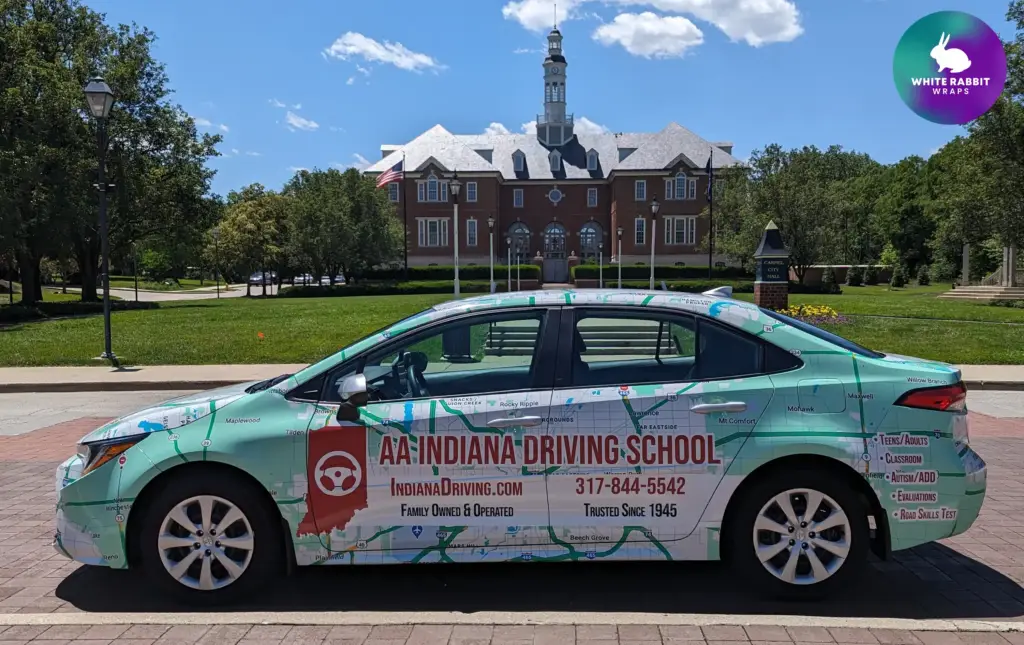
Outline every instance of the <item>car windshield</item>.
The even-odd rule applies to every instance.
[[[883,358],[884,354],[863,347],[853,342],[810,324],[765,308],[760,308],[763,313],[779,321],[796,328],[815,337],[862,356],[872,358]]]

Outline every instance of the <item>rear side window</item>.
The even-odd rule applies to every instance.
[[[753,337],[727,329],[719,325],[701,319],[699,326],[699,351],[697,365],[697,375],[699,379],[718,379],[753,375],[761,372],[761,343]]]
[[[848,351],[869,358],[883,358],[884,354],[867,349],[853,342],[809,324],[768,309],[761,308],[761,312],[768,316],[802,331],[819,339],[840,347]]]

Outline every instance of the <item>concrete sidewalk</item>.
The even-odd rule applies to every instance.
[[[46,367],[0,368],[0,393],[22,392],[125,391],[154,390],[201,390],[270,378],[286,373],[293,373],[305,367],[304,364],[255,364],[249,365],[142,366],[113,369],[109,367]],[[1024,365],[1009,366],[991,365],[961,365],[963,378],[969,389],[1024,391]]]

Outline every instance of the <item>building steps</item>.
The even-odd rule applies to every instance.
[[[632,321],[623,321],[623,325],[592,324],[582,321],[578,328],[587,348],[585,356],[634,355],[653,356],[658,348],[658,326],[647,323],[636,324]],[[537,337],[537,326],[512,324],[497,324],[491,328],[485,343],[484,351],[486,355],[497,356],[508,356],[529,355],[533,353]],[[660,355],[676,355],[674,343],[666,331],[662,334]]]
[[[961,300],[982,301],[1005,300],[1024,300],[1024,287],[986,286],[965,286],[943,293],[938,297],[942,299]]]

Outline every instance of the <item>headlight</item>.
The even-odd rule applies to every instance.
[[[137,435],[81,444],[77,445],[77,454],[82,459],[83,465],[81,476],[85,475],[120,455],[144,439],[148,434]]]

